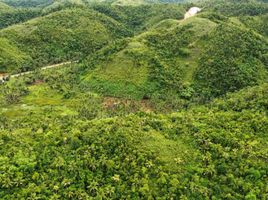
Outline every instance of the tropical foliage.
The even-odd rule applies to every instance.
[[[221,0],[182,4],[154,4],[155,1],[81,1],[74,0],[62,1],[41,1],[5,0],[7,4],[0,4],[0,56],[0,199],[8,200],[27,199],[209,199],[268,200],[268,95],[267,18],[266,3],[254,0],[246,1]],[[198,15],[184,20],[183,15],[190,6],[206,5]],[[63,63],[56,66],[45,66],[55,63]],[[29,71],[23,74],[11,74],[22,71]],[[18,6],[35,8],[14,8]],[[176,1],[157,1],[163,3]]]

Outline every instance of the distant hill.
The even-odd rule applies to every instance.
[[[23,8],[18,8],[14,9],[8,8],[10,9],[4,9],[1,11],[0,9],[0,29],[10,26],[15,24],[24,22],[33,18],[37,17],[41,15],[41,10],[36,8],[29,9]]]
[[[185,7],[182,5],[160,5],[162,4],[153,5],[128,6],[124,7],[120,6],[113,6],[105,4],[98,4],[91,7],[99,12],[104,14],[124,24],[131,30],[136,33],[144,31],[163,20],[168,19],[183,19],[184,15],[186,11]]]
[[[86,6],[85,1],[81,0],[57,0],[55,1],[54,1],[43,9],[44,12],[51,12],[55,11],[60,10],[67,7]]]
[[[89,71],[84,80],[86,85],[95,91],[114,96],[122,96],[130,98],[152,98],[156,95],[171,93],[169,96],[178,95],[184,98],[209,98],[238,90],[247,86],[254,85],[267,80],[267,61],[266,59],[267,41],[263,36],[259,36],[257,32],[253,33],[247,29],[231,23],[231,21],[214,21],[204,18],[195,17],[185,20],[165,20],[156,25],[151,29],[122,44],[115,50],[104,49],[94,58],[89,58],[85,66],[90,66],[89,69],[96,68],[92,71]],[[231,38],[237,38],[233,41]]]
[[[203,7],[207,10],[211,10],[211,11],[223,14],[227,16],[249,15],[252,16],[257,15],[264,14],[268,13],[268,4],[260,1],[254,0],[203,0],[196,2],[198,6]]]
[[[211,199],[246,200],[267,200],[268,144],[268,69],[267,7],[263,1],[251,0],[202,0],[193,3],[177,4],[178,1],[131,0],[56,0],[50,3],[45,1],[5,0],[19,5],[0,4],[0,70],[0,199],[8,200],[19,199],[149,199],[164,200],[168,199],[195,200]],[[202,8],[201,12],[188,18],[184,18],[185,11],[194,6]],[[47,66],[55,63],[62,63],[59,65]]]
[[[122,25],[113,19],[89,9],[83,9],[76,8],[72,9],[68,9],[56,12],[49,15],[31,20],[26,23],[9,27],[0,31],[0,38],[5,38],[9,44],[24,52],[32,59],[33,63],[28,63],[24,66],[1,66],[1,69],[24,70],[34,67],[42,66],[47,64],[56,63],[68,60],[72,60],[81,59],[82,56],[88,55],[99,49],[109,42],[117,38],[121,38],[129,35],[128,30]],[[4,57],[1,53],[1,60],[7,60],[14,59],[11,57]]]
[[[22,62],[9,62],[17,57],[6,57],[2,56],[3,63],[13,63],[12,65],[6,66],[1,66],[2,70],[15,71],[25,70],[44,65],[70,60],[80,59],[84,56],[90,54],[112,40],[121,38],[126,36],[130,36],[134,33],[144,31],[162,20],[171,18],[178,19],[182,19],[186,10],[181,6],[157,5],[153,6],[149,5],[145,6],[129,7],[126,9],[122,7],[107,5],[96,5],[92,7],[94,10],[89,9],[84,3],[80,8],[76,3],[73,7],[68,4],[57,4],[61,7],[53,7],[54,4],[42,10],[26,9],[16,9],[7,13],[0,15],[0,19],[3,18],[3,24],[0,23],[0,27],[4,28],[10,25],[25,21],[29,18],[36,18],[25,23],[9,27],[0,31],[0,38],[7,40],[10,45],[14,48],[24,52],[30,57],[31,62],[25,61],[23,66],[13,64]],[[46,16],[37,17],[44,14]]]
[[[129,6],[135,6],[145,4],[163,3],[180,3],[189,1],[187,0],[95,0],[95,2],[107,2],[112,4],[112,5]],[[94,0],[86,0],[84,1],[94,2]]]
[[[187,1],[188,0],[0,0],[1,1],[9,5],[16,7],[47,7],[45,6],[54,7],[61,6],[65,4],[75,4],[79,5],[84,4],[105,3],[113,5],[128,6],[135,6],[147,4],[156,3],[179,3]]]
[[[31,7],[44,6],[48,5],[54,1],[52,0],[0,0],[3,2],[9,5],[16,7]]]
[[[93,72],[89,71],[88,75],[85,79],[86,84],[91,88],[108,95],[123,96],[131,98],[144,98],[148,97],[152,98],[154,96],[168,91],[174,94],[180,91],[182,96],[186,94],[182,91],[186,89],[192,81],[192,76],[197,64],[198,58],[202,50],[203,46],[202,42],[199,42],[203,37],[215,28],[216,24],[209,20],[201,18],[190,18],[184,21],[172,20],[166,20],[156,25],[150,30],[139,35],[129,41],[122,44],[114,51],[107,49],[102,50],[95,58],[90,57],[88,63],[84,64],[95,68]],[[108,55],[107,52],[114,52]]]

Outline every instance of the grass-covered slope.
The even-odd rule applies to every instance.
[[[96,57],[91,57],[85,64],[90,70],[95,69],[89,72],[84,81],[90,88],[107,95],[118,96],[132,98],[152,98],[164,94],[175,95],[187,99],[203,100],[241,89],[247,86],[258,84],[267,81],[267,40],[265,35],[260,35],[257,31],[250,30],[248,26],[235,23],[227,18],[210,19],[211,16],[201,14],[200,17],[195,17],[184,20],[164,20],[154,26],[149,30],[120,45],[116,48],[112,47],[101,50]]]
[[[107,47],[99,52],[96,57],[91,57],[85,63],[85,67],[90,69],[95,68],[94,70],[89,72],[84,81],[87,86],[107,95],[121,96],[139,98],[149,98],[160,93],[169,91],[175,93],[184,91],[184,86],[191,85],[193,73],[197,65],[198,56],[202,50],[203,45],[201,41],[203,36],[213,30],[216,24],[209,20],[201,18],[192,18],[184,21],[172,20],[167,20],[156,25],[150,30],[124,43],[118,44],[118,48],[114,49],[115,43],[112,48]],[[186,96],[189,94],[181,94]]]
[[[94,70],[89,72],[84,78],[83,82],[84,82],[85,87],[88,87],[98,92],[108,95],[122,97],[126,97],[130,98],[132,97],[140,99],[148,92],[154,88],[154,83],[150,83],[148,79],[149,70],[149,66],[150,52],[144,44],[137,42],[124,42],[127,44],[120,44],[119,48],[114,51],[111,55],[107,54],[112,50],[108,48],[103,50],[95,57],[89,59],[89,65],[93,65]],[[93,64],[94,60],[98,60],[96,64]]]
[[[10,44],[17,46],[17,48],[32,58],[33,63],[27,63],[27,68],[35,68],[46,64],[62,62],[68,60],[74,60],[81,59],[84,55],[88,55],[99,49],[109,42],[117,38],[121,38],[126,36],[130,33],[121,24],[106,16],[89,9],[84,9],[75,8],[59,11],[46,16],[34,19],[22,24],[9,27],[0,31],[0,37],[8,40]],[[1,59],[9,61],[13,57],[4,57],[1,54]],[[8,70],[9,66],[0,66],[1,69],[6,68]],[[21,70],[20,67],[17,71]]]

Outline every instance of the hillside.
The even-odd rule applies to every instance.
[[[119,97],[136,98],[140,99],[145,98],[152,98],[166,93],[188,99],[190,98],[205,99],[217,96],[249,86],[258,84],[267,80],[267,67],[265,59],[267,48],[267,41],[264,37],[228,22],[221,22],[216,23],[208,19],[195,17],[183,21],[173,20],[167,20],[163,21],[148,31],[139,35],[132,39],[123,43],[114,50],[114,44],[110,50],[109,47],[99,52],[96,57],[92,57],[84,64],[86,68],[90,68],[90,70],[84,79],[85,85],[92,89],[105,95],[110,95]],[[235,42],[230,38],[237,38]]]
[[[208,37],[207,42],[206,52],[204,52],[199,61],[199,67],[195,74],[196,88],[204,87],[199,92],[204,92],[206,96],[216,96],[241,89],[247,86],[256,85],[261,82],[267,81],[267,62],[265,57],[266,55],[268,44],[265,38],[251,31],[231,25],[222,24]],[[230,38],[236,38],[235,42]]]
[[[98,5],[93,5],[93,9],[110,17],[126,25],[129,29],[135,31],[133,32],[137,34],[141,32],[145,31],[163,20],[168,19],[183,19],[184,15],[186,11],[185,7],[182,5],[165,5],[157,4],[151,5],[129,6],[112,6],[104,4],[96,4]]]
[[[111,87],[112,83],[109,82],[109,80],[118,82],[118,87],[127,89],[125,86],[129,84],[134,91],[129,91],[130,93],[126,91],[121,94],[130,95],[131,97],[131,92],[135,93],[135,89],[141,93],[136,97],[142,98],[143,96],[147,96],[159,87],[159,89],[167,87],[171,87],[175,84],[181,83],[183,74],[192,61],[192,67],[195,67],[196,62],[194,53],[198,53],[193,46],[191,50],[187,49],[189,45],[193,43],[213,28],[215,24],[209,20],[196,18],[185,21],[172,21],[168,20],[163,22],[147,32],[137,36],[133,39],[126,43],[125,47],[118,47],[116,52],[110,55],[104,57],[100,54],[95,58],[89,58],[94,60],[93,61],[89,60],[90,68],[96,68],[93,73],[90,73],[86,80],[95,81],[87,84],[91,87],[93,87],[100,81],[101,86],[96,86],[102,88],[102,90],[112,92],[113,90]],[[95,59],[98,64],[97,66],[91,66]],[[102,54],[106,54],[109,49],[104,49]],[[153,91],[144,91],[140,88],[145,88],[145,90],[151,89]],[[165,27],[165,31],[161,31],[161,27]],[[102,59],[107,63],[103,65]],[[166,80],[169,78],[174,78],[171,80]],[[105,85],[110,87],[105,89]],[[207,28],[203,29],[203,25]],[[114,83],[116,88],[117,83]],[[130,76],[137,76],[135,77],[128,77]],[[179,38],[175,36],[180,36]]]
[[[3,2],[11,6],[18,7],[29,7],[44,6],[49,5],[54,0],[0,0]]]
[[[246,15],[253,16],[267,13],[268,11],[268,7],[267,3],[255,0],[203,0],[205,1],[200,1],[196,3],[201,7],[204,7],[214,12],[220,13],[229,16]]]
[[[132,33],[141,32],[151,27],[162,20],[171,18],[178,19],[182,18],[185,11],[182,6],[166,6],[162,5],[131,7],[124,8],[112,6],[100,5],[93,6],[94,11],[85,6],[81,7],[70,7],[64,4],[61,8],[54,10],[49,6],[42,11],[46,16],[37,17],[43,13],[38,10],[29,9],[27,10],[20,9],[0,15],[3,20],[3,27],[27,20],[29,18],[33,18],[38,16],[34,19],[18,25],[11,26],[0,31],[0,37],[8,40],[10,45],[19,50],[25,52],[32,62],[24,61],[25,65],[19,65],[1,66],[0,71],[15,72],[29,70],[37,67],[60,62],[71,60],[81,59],[81,57],[86,56],[99,49],[110,41],[132,35]],[[15,63],[10,60],[16,60],[16,57],[5,57],[1,55],[3,63]],[[52,10],[48,12],[50,7]],[[4,50],[9,52],[9,49]]]
[[[8,5],[0,1],[0,29],[5,28],[14,24],[20,23],[36,17],[40,15],[41,15],[41,10],[37,8],[16,8]]]
[[[0,2],[0,12],[2,12],[12,10],[12,8],[6,4],[2,2]]]
[[[39,0],[5,0],[6,4],[0,4],[0,76],[0,199],[6,200],[29,199],[64,199],[68,200],[89,199],[95,200],[105,199],[210,200],[224,199],[233,200],[264,200],[268,198],[268,71],[267,2],[254,0],[205,0],[182,3],[177,0],[139,0],[135,1],[121,0]],[[194,16],[184,19],[184,14],[194,5],[203,9]]]
[[[239,19],[248,29],[252,29],[261,34],[267,38],[268,36],[268,26],[266,22],[267,22],[268,18],[268,14],[264,15],[254,16],[253,17],[251,16],[239,17]]]
[[[54,1],[43,9],[44,12],[51,12],[60,10],[64,8],[71,7],[86,7],[86,5],[85,1],[81,0],[56,0],[58,1]]]
[[[21,66],[23,66],[31,61],[31,58],[26,54],[18,49],[17,47],[11,44],[10,43],[8,40],[1,38],[0,41],[1,41],[0,46],[1,57],[0,58],[0,67],[1,65],[0,71],[4,72],[2,71],[16,70],[16,67]],[[7,67],[8,66],[10,67]]]
[[[34,68],[48,64],[61,62],[71,60],[75,60],[92,53],[110,41],[119,38],[127,36],[130,33],[123,26],[114,20],[108,17],[93,11],[93,10],[75,8],[71,9],[68,9],[55,12],[46,16],[34,19],[22,24],[9,27],[0,31],[0,38],[4,38],[8,40],[11,45],[13,45],[20,50],[26,53],[31,59],[33,63],[26,62],[26,69],[22,66],[1,66],[1,71],[5,68],[10,70],[15,68],[15,71],[25,70]],[[15,58],[9,57],[2,57],[5,55],[1,55],[2,59],[7,61]]]
[[[63,197],[69,199],[90,198],[151,198],[160,197],[166,199],[173,197],[184,197],[198,199],[204,199],[210,196],[216,199],[223,198],[227,194],[234,199],[253,198],[265,198],[267,178],[265,172],[267,168],[266,162],[268,147],[266,142],[268,129],[267,108],[267,84],[245,89],[237,93],[228,95],[225,99],[219,99],[206,106],[194,106],[188,110],[166,115],[149,113],[141,113],[126,115],[128,111],[121,108],[106,107],[101,101],[97,94],[79,94],[69,98],[64,97],[60,89],[69,85],[68,80],[76,80],[69,76],[64,82],[61,70],[56,73],[46,75],[46,83],[28,86],[23,85],[23,80],[19,82],[9,82],[8,88],[2,88],[1,96],[7,98],[14,83],[20,90],[13,90],[13,94],[21,93],[22,97],[19,104],[12,104],[1,110],[0,120],[1,124],[1,170],[8,171],[1,179],[1,196],[11,199],[32,197],[47,198]],[[119,116],[106,118],[116,111]],[[77,83],[73,82],[74,88]]]
[[[24,8],[14,9],[9,7],[2,10],[1,9],[1,4],[0,7],[0,29],[5,28],[9,26],[27,21],[33,18],[37,17],[41,15],[41,10],[39,9],[22,9]]]

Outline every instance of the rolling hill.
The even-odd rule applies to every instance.
[[[100,92],[106,95],[140,98],[152,98],[156,95],[171,93],[176,96],[177,95],[183,98],[209,98],[220,95],[243,88],[250,85],[254,85],[267,80],[267,65],[266,61],[267,41],[265,37],[229,22],[220,21],[214,22],[205,18],[194,17],[186,20],[165,20],[155,26],[151,29],[126,42],[114,52],[108,48],[103,50],[94,58],[91,57],[85,65],[94,70],[90,70],[85,78],[86,85],[95,91]],[[230,38],[237,38],[236,42]],[[106,52],[113,52],[111,55]]]
[[[146,30],[151,27],[163,20],[168,19],[183,19],[184,15],[186,11],[185,7],[181,5],[166,5],[156,4],[152,5],[128,6],[112,6],[104,4],[98,4],[92,6],[95,10],[108,16],[124,24],[131,30],[136,34]]]
[[[36,6],[27,11],[39,10],[39,14],[28,21],[25,17],[20,21],[3,18],[6,28],[0,29],[0,199],[14,200],[21,199],[151,199],[164,200],[168,199],[195,200],[211,199],[248,200],[267,199],[268,165],[268,71],[267,5],[264,1],[206,0],[194,3],[178,4],[178,0],[138,1],[59,0],[45,5],[46,1],[4,0],[24,6]],[[202,7],[202,11],[195,16],[184,19],[184,13],[192,6]],[[44,65],[69,61],[77,61],[44,70],[37,70]],[[35,70],[31,72],[6,78],[2,72],[14,73],[28,70]],[[1,6],[11,13],[26,9]]]
[[[202,1],[198,1],[197,4],[198,6],[203,7],[214,12],[220,13],[227,16],[232,16],[245,15],[254,16],[264,14],[268,12],[268,8],[267,3],[255,0],[206,0]]]
[[[226,24],[221,24],[211,35],[207,40],[206,52],[201,57],[199,63],[199,67],[195,75],[196,84],[198,88],[205,87],[200,90],[205,92],[204,96],[216,96],[241,89],[247,86],[256,85],[261,82],[267,81],[267,68],[266,55],[268,44],[266,38],[249,30]],[[231,41],[231,38],[236,38],[236,41]]]
[[[181,19],[185,11],[182,6],[166,6],[162,5],[129,7],[125,8],[115,6],[99,5],[93,6],[93,10],[84,5],[81,7],[76,4],[71,8],[68,4],[64,4],[53,11],[53,3],[52,7],[47,7],[43,10],[23,9],[19,9],[0,15],[0,18],[3,18],[3,27],[25,21],[29,18],[36,18],[26,22],[6,28],[0,31],[0,37],[8,41],[12,47],[24,52],[30,58],[31,62],[25,61],[23,65],[1,66],[1,71],[13,72],[18,71],[23,71],[50,64],[71,60],[81,59],[81,57],[86,56],[99,49],[112,40],[132,35],[132,34],[144,31],[162,20],[172,18],[177,19]],[[20,62],[12,62],[9,60],[16,60],[16,57],[4,57],[4,53],[1,59],[6,63],[22,63]],[[9,18],[4,20],[7,16]]]
[[[2,29],[12,25],[24,22],[41,15],[41,10],[39,9],[34,8],[30,9],[18,8],[17,9],[9,7],[2,10],[1,9],[1,4],[0,6],[0,29]]]
[[[16,7],[31,7],[46,6],[50,4],[54,0],[1,0],[1,2],[3,2],[11,6]]]
[[[191,79],[190,75],[186,76],[187,73],[190,73],[188,67],[195,68],[196,64],[195,56],[198,56],[198,50],[192,47],[193,52],[187,48],[202,36],[212,29],[215,25],[214,23],[205,19],[197,18],[184,21],[172,21],[171,27],[162,29],[166,24],[170,25],[170,20],[164,21],[151,30],[140,35],[130,41],[124,49],[119,51],[114,54],[104,57],[106,64],[101,62],[101,58],[97,57],[97,60],[101,63],[96,67],[95,72],[92,73],[85,79],[94,81],[88,83],[89,86],[99,88],[107,92],[111,95],[113,91],[125,91],[121,94],[131,96],[131,93],[137,91],[139,92],[136,97],[141,98],[146,96],[150,97],[155,91],[169,88],[172,90],[177,91],[183,82],[188,82],[184,79]],[[111,88],[114,84],[115,89]],[[130,90],[129,92],[124,90]],[[176,85],[179,87],[174,87]]]
[[[130,35],[129,32],[124,26],[112,19],[104,15],[98,13],[93,10],[87,9],[74,8],[72,9],[68,9],[55,12],[43,17],[36,18],[20,25],[14,25],[0,31],[0,38],[4,38],[9,41],[9,44],[24,52],[32,59],[33,63],[28,63],[24,66],[1,66],[1,70],[6,69],[18,71],[22,70],[26,70],[30,68],[34,68],[48,64],[62,62],[68,60],[76,60],[99,49],[112,40]],[[4,57],[1,54],[2,60],[9,60],[14,59],[11,57]]]

